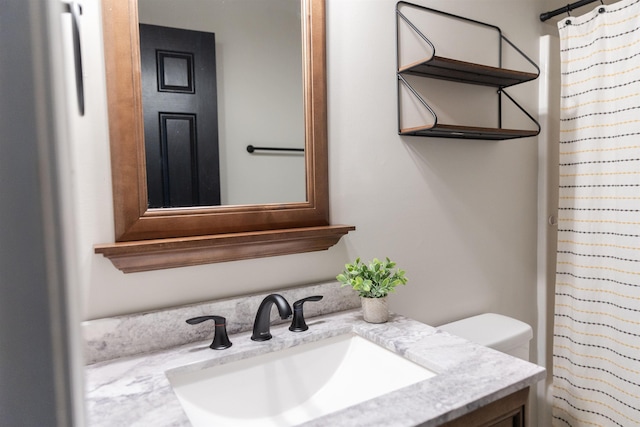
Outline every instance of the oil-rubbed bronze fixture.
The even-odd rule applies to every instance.
[[[226,329],[226,318],[221,316],[211,315],[207,316],[203,316],[192,318],[185,321],[192,325],[198,324],[208,320],[214,320],[215,324],[213,343],[209,346],[211,349],[220,350],[224,349],[229,348],[232,344],[228,337]]]
[[[294,302],[293,307],[293,318],[291,326],[289,328],[290,331],[296,332],[300,332],[308,330],[304,317],[303,308],[303,304],[308,301],[320,301],[324,296],[310,296]]]
[[[272,338],[270,331],[270,315],[271,307],[275,304],[278,309],[281,319],[287,319],[292,315],[292,311],[290,305],[284,297],[278,294],[271,294],[263,299],[258,309],[254,323],[253,332],[251,340],[258,341],[265,341]]]

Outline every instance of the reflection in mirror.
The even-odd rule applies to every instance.
[[[247,152],[247,146],[301,149],[305,147],[303,41],[300,0],[138,0],[140,35],[145,146],[149,208],[302,202],[307,201],[304,152],[265,151]]]
[[[324,250],[336,244],[343,235],[354,230],[355,226],[330,224],[329,205],[326,91],[326,65],[325,0],[302,0],[302,50],[303,112],[287,112],[288,121],[277,130],[279,137],[296,127],[297,117],[304,117],[304,155],[290,158],[304,161],[302,202],[278,202],[156,209],[149,209],[146,177],[139,38],[138,0],[102,0],[103,29],[108,108],[113,194],[115,242],[95,245],[95,252],[103,255],[124,273]],[[237,110],[245,112],[252,104],[262,105],[259,111],[243,114],[241,124],[251,137],[238,151],[248,157],[245,144],[263,147],[255,140],[265,141],[265,123],[273,121],[271,116],[280,104],[280,95],[251,93],[251,105],[239,105]],[[218,96],[218,122],[221,129],[228,113],[221,106],[233,100],[221,83],[232,77],[247,82],[260,79],[263,73],[259,64],[252,69],[227,71],[220,67],[220,53],[228,48],[216,40],[216,77]],[[225,132],[219,131],[220,151],[231,152],[223,144],[231,131],[226,124]],[[166,76],[170,86],[188,87],[188,80]],[[184,56],[175,56],[167,63],[169,68],[184,67]],[[253,184],[265,180],[265,172],[253,178],[241,177]],[[234,0],[226,3],[250,4],[250,0]],[[264,18],[260,15],[252,25],[259,26]],[[297,139],[286,142],[298,148],[300,143]],[[278,48],[269,52],[269,56],[278,57]],[[223,177],[224,160],[221,156],[220,169]],[[258,0],[270,5],[273,0]],[[226,189],[221,185],[222,200]],[[177,4],[184,5],[187,0],[179,0]],[[153,0],[154,5],[165,0]],[[274,158],[266,155],[264,161]],[[258,169],[252,165],[247,169]]]

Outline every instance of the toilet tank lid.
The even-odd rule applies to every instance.
[[[471,341],[500,351],[508,351],[513,348],[529,343],[533,336],[532,328],[526,323],[510,317],[493,313],[487,313],[467,318],[440,326],[437,328],[450,333],[467,339]]]

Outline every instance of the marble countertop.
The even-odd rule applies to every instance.
[[[479,345],[399,315],[392,315],[390,321],[384,324],[370,324],[363,321],[360,310],[355,309],[307,319],[310,330],[299,333],[289,332],[287,323],[271,327],[273,339],[263,342],[250,341],[250,331],[229,336],[234,346],[222,351],[208,349],[211,339],[156,352],[106,361],[87,366],[85,370],[87,425],[108,427],[119,426],[190,426],[189,421],[171,387],[164,372],[193,363],[221,364],[325,338],[352,332],[383,346],[437,373],[434,377],[303,424],[305,426],[425,426],[435,426],[455,418],[531,385],[544,378],[545,370],[538,366]]]

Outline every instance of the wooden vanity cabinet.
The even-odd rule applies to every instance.
[[[526,388],[505,397],[481,408],[441,425],[444,427],[527,427],[526,417],[525,417],[529,392],[529,388]]]

